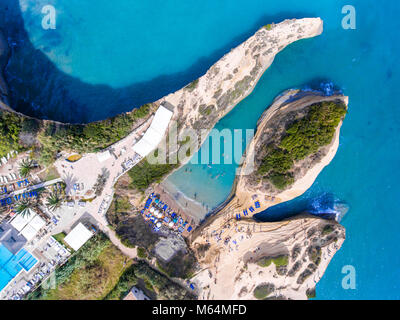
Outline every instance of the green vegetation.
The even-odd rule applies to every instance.
[[[267,30],[271,30],[273,25],[274,24],[268,24],[263,27]]]
[[[316,246],[310,246],[308,249],[308,253],[310,260],[318,266],[320,264],[321,260],[321,256],[322,252],[320,247]]]
[[[42,163],[47,164],[53,162],[57,153],[62,150],[79,153],[97,152],[122,139],[130,133],[135,123],[138,119],[146,117],[149,113],[151,109],[151,105],[147,104],[129,113],[118,115],[109,119],[104,120],[83,125],[61,125],[51,122],[47,123],[45,127],[41,132],[38,137],[42,147],[40,151],[40,158]]]
[[[105,298],[107,300],[124,298],[131,288],[138,283],[141,278],[146,285],[147,289],[153,290],[157,296],[157,299],[168,300],[185,300],[195,298],[188,291],[165,276],[152,268],[145,262],[141,260],[127,268],[120,278],[117,284]]]
[[[112,224],[116,227],[115,230],[116,234],[120,239],[123,244],[129,247],[135,247],[135,246],[147,248],[149,252],[158,240],[160,238],[156,233],[152,232],[152,228],[146,223],[141,215],[137,215],[135,216],[131,216],[127,218],[118,220],[118,224]],[[107,213],[107,217],[108,221],[113,220],[109,216],[111,215]]]
[[[256,299],[264,299],[274,291],[274,285],[272,284],[262,284],[260,285],[259,285],[254,289],[253,294]]]
[[[327,102],[324,102],[310,106],[307,115],[301,119],[296,121],[290,125],[279,143],[275,144],[271,144],[266,147],[266,154],[257,172],[272,183],[277,188],[282,190],[294,182],[291,170],[294,166],[294,162],[301,160],[312,154],[316,153],[321,147],[331,143],[338,125],[345,116],[346,112],[346,107],[343,103]]]
[[[48,165],[54,161],[56,156],[59,151],[65,151],[79,153],[97,152],[120,140],[129,134],[138,120],[147,116],[150,112],[152,108],[152,104],[147,104],[129,113],[121,114],[106,120],[90,123],[85,125],[77,124],[62,124],[50,121],[46,122],[22,116],[12,112],[0,111],[0,157],[8,154],[11,150],[24,151],[31,147],[35,149],[36,155],[39,159],[41,164]],[[31,138],[25,138],[22,136],[28,136]]]
[[[2,111],[0,111],[0,157],[6,156],[12,150],[20,151],[24,150],[19,140],[19,136],[22,130],[23,123],[24,121],[22,117],[13,113]]]
[[[208,116],[209,115],[213,112],[215,108],[214,105],[209,105],[207,106],[203,105],[199,107],[199,113],[204,116]]]
[[[146,259],[148,256],[145,248],[141,247],[140,247],[138,248],[137,249],[137,253],[138,257],[142,259]]]
[[[115,196],[113,206],[115,213],[122,213],[129,212],[132,210],[132,206],[130,202],[128,197],[124,196]]]
[[[63,199],[62,198],[58,192],[53,192],[48,196],[46,204],[47,208],[51,211],[55,211],[57,209],[61,207]]]
[[[159,269],[170,277],[177,278],[188,279],[192,277],[194,273],[195,268],[197,261],[193,253],[189,251],[190,252],[184,253],[183,251],[179,251],[169,262],[166,263],[158,259],[157,262],[157,266]]]
[[[104,299],[107,300],[121,300],[128,294],[132,287],[136,285],[138,283],[138,279],[136,275],[135,274],[135,265],[132,265],[126,269],[119,279],[119,280],[112,290],[106,295]]]
[[[334,227],[331,225],[325,225],[322,231],[322,234],[323,236],[331,233],[334,231]]]
[[[28,216],[31,214],[31,210],[35,210],[38,206],[39,204],[38,200],[33,198],[28,198],[24,199],[24,198],[20,200],[19,199],[15,206],[15,211],[18,215],[19,214],[24,217],[24,216]]]
[[[313,288],[308,288],[306,291],[306,295],[308,299],[315,298],[316,296],[316,291],[315,287]]]
[[[59,233],[55,235],[53,235],[53,238],[59,242],[59,243],[64,245],[64,239],[66,236],[65,232],[60,232],[62,233]]]
[[[44,170],[37,174],[41,180],[42,181],[48,181],[56,179],[60,177],[60,176],[57,170],[54,165],[51,165]]]
[[[126,265],[126,258],[110,241],[104,234],[99,233],[91,239],[62,266],[57,268],[55,272],[55,288],[49,289],[43,285],[29,295],[27,299],[67,300],[76,299],[88,300],[104,298],[112,289],[119,280],[120,276],[129,265]]]
[[[197,87],[199,80],[200,79],[197,79],[193,81],[185,87],[187,89],[191,91],[192,91]]]
[[[35,168],[35,164],[33,160],[29,159],[23,159],[20,164],[19,167],[19,172],[22,177],[27,177],[31,171]]]
[[[179,165],[175,164],[150,164],[147,159],[143,159],[140,163],[132,168],[128,173],[128,174],[131,179],[131,187],[135,189],[143,192],[154,182],[158,183],[162,181],[162,178],[168,174]]]
[[[288,263],[288,255],[278,255],[280,256],[272,257],[264,257],[260,258],[257,262],[258,265],[262,267],[268,267],[272,262],[274,263],[276,267],[286,266]]]

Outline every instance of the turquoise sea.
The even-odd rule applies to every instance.
[[[400,299],[400,256],[398,252],[400,215],[398,214],[400,190],[397,184],[400,179],[400,109],[394,97],[400,85],[400,69],[397,59],[400,53],[400,43],[398,39],[400,2],[393,0],[325,0],[321,1],[305,0],[222,0],[148,1],[115,0],[20,0],[21,9],[15,0],[2,0],[0,6],[0,25],[6,32],[13,49],[13,56],[6,70],[6,78],[10,85],[12,103],[15,108],[29,114],[63,121],[84,122],[100,119],[157,99],[179,88],[200,76],[225,53],[251,35],[261,26],[287,18],[320,16],[324,21],[324,34],[318,37],[294,43],[278,55],[251,95],[218,123],[217,128],[243,129],[253,128],[264,109],[285,89],[296,87],[318,87],[321,82],[331,81],[350,98],[349,112],[342,128],[338,153],[330,165],[326,167],[310,189],[300,198],[264,213],[264,219],[279,219],[306,208],[324,212],[333,203],[344,202],[350,209],[341,222],[346,227],[347,237],[342,248],[335,256],[317,287],[317,299]],[[211,207],[218,205],[229,194],[235,174],[235,165],[205,166],[197,165],[181,169],[169,179],[191,198],[197,189],[196,199]],[[55,30],[42,30],[41,25],[41,6],[51,3],[57,10],[57,26]],[[357,22],[356,30],[344,30],[341,25],[343,6],[349,4],[355,6]],[[356,271],[356,290],[342,288],[342,267],[353,265]]]

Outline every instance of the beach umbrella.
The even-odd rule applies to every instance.
[[[169,227],[173,227],[174,225],[175,224],[171,221],[169,224]]]
[[[160,223],[162,222],[159,222],[156,224],[158,228],[160,228],[162,224]]]
[[[151,209],[150,207],[150,211],[152,214],[155,210],[153,206]]]

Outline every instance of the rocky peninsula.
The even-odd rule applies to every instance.
[[[255,136],[247,148],[245,158],[235,185],[234,196],[225,209],[234,210],[239,213],[253,206],[254,211],[248,211],[249,216],[263,211],[273,205],[293,199],[304,193],[313,183],[324,167],[328,165],[336,154],[339,144],[339,138],[340,130],[348,102],[348,97],[338,94],[327,96],[321,92],[313,91],[289,90],[276,98],[270,107],[263,113],[258,122]],[[298,123],[304,118],[309,124],[318,115],[315,111],[312,119],[307,119],[308,113],[313,106],[318,111],[325,107],[321,114],[332,114],[332,127],[328,127],[321,123],[313,129],[313,133],[308,132],[299,138],[293,135],[287,134],[288,129],[294,131],[289,124]],[[299,152],[299,159],[294,160],[284,157],[285,153],[295,152]],[[317,139],[322,130],[331,130],[323,137],[324,141]],[[284,148],[274,148],[286,137]],[[254,208],[254,199],[259,199],[259,207]],[[289,142],[297,143],[295,139],[302,139],[297,145],[291,146]],[[268,154],[273,155],[272,159],[265,159]],[[285,168],[293,162],[292,168]],[[264,175],[270,171],[268,178]],[[314,135],[307,141],[310,134]],[[335,127],[334,119],[338,122]],[[311,126],[304,129],[309,130]],[[296,127],[297,132],[301,131]],[[334,114],[337,110],[339,114]]]
[[[304,299],[315,295],[315,285],[321,278],[335,252],[339,250],[345,238],[345,228],[335,221],[305,214],[279,222],[268,223],[254,221],[251,217],[272,205],[292,199],[300,195],[310,187],[323,168],[331,162],[338,148],[340,128],[347,109],[348,98],[340,94],[326,96],[321,92],[311,91],[289,90],[278,97],[262,115],[258,123],[256,134],[246,151],[245,159],[235,185],[234,195],[230,202],[202,225],[192,237],[192,246],[196,251],[202,270],[195,278],[202,289],[201,295],[203,299]],[[300,151],[295,147],[301,147],[301,152],[294,161],[290,156]],[[281,178],[274,180],[277,171]],[[295,145],[300,140],[301,146]]]
[[[179,122],[179,133],[180,139],[184,139],[185,129],[212,129],[219,120],[227,114],[241,101],[251,93],[261,76],[269,67],[277,54],[290,44],[296,41],[317,36],[323,32],[323,21],[319,18],[298,19],[286,20],[280,23],[267,25],[258,30],[254,35],[225,55],[210,68],[207,73],[184,88],[161,99],[157,103],[167,102],[175,107],[173,119]]]

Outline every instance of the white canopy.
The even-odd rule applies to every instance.
[[[24,215],[20,214],[17,214],[15,218],[12,220],[11,224],[17,231],[21,231],[37,214],[33,211],[30,209],[27,210],[30,212]]]
[[[103,162],[107,160],[111,157],[111,155],[110,151],[106,150],[108,151],[105,151],[101,153],[100,153],[97,155],[99,162]]]
[[[164,135],[165,131],[167,128],[171,118],[172,118],[173,112],[172,112],[163,106],[161,105],[155,114],[151,127],[158,131],[162,135]]]
[[[30,214],[27,214],[23,216],[19,214],[15,217],[11,223],[12,226],[17,230],[29,241],[34,238],[41,228],[45,226],[45,221],[36,213],[30,209],[29,210]]]
[[[29,224],[31,226],[38,231],[43,227],[45,226],[46,222],[38,215],[36,215]]]
[[[134,151],[142,157],[146,157],[155,147],[144,139],[143,137],[141,140],[132,147]]]
[[[144,135],[140,140],[140,141],[133,146],[133,150],[137,153],[144,158],[153,150],[156,148],[163,138],[173,114],[174,113],[161,105],[156,112],[152,122],[150,126]]]
[[[30,225],[28,224],[21,232],[21,233],[27,240],[28,241],[32,240],[35,236],[37,234],[38,230],[37,230]]]
[[[82,223],[79,223],[64,239],[65,242],[72,248],[76,251],[80,249],[93,235],[93,233],[86,228]]]

